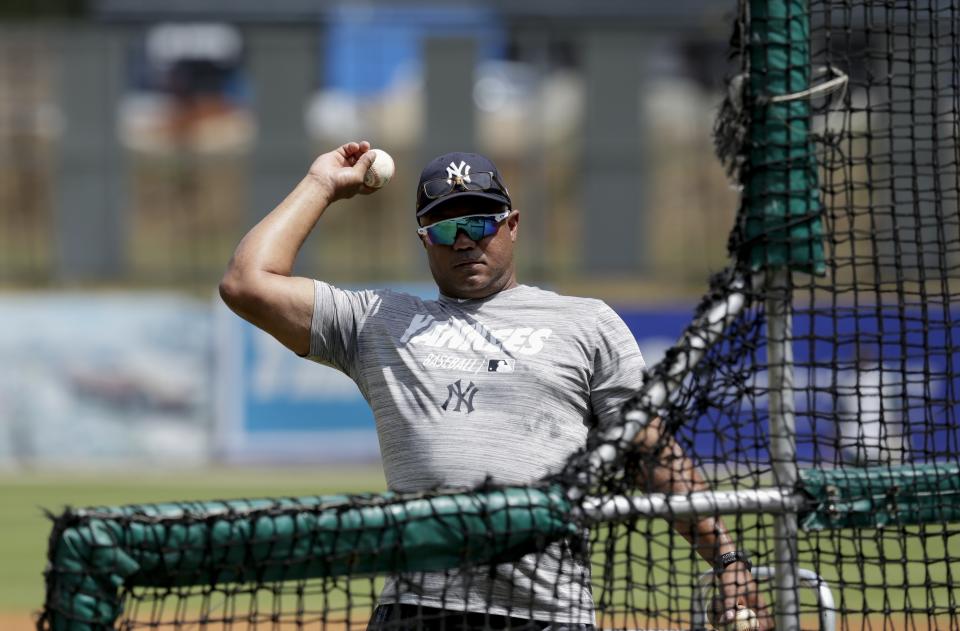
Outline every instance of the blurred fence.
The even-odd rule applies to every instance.
[[[0,283],[9,286],[61,286],[78,281],[115,285],[213,287],[242,233],[273,207],[304,173],[313,155],[351,138],[366,138],[392,153],[399,164],[395,181],[377,195],[345,203],[328,213],[302,253],[298,272],[338,282],[404,282],[430,279],[413,228],[414,186],[422,163],[437,153],[458,148],[488,153],[499,165],[522,213],[519,269],[522,281],[562,285],[606,279],[639,281],[699,291],[707,274],[721,266],[736,200],[712,152],[711,128],[726,68],[724,54],[729,33],[723,7],[691,12],[681,6],[645,17],[639,8],[622,20],[557,15],[545,20],[475,9],[337,8],[313,20],[182,21],[157,13],[73,24],[0,25]]]

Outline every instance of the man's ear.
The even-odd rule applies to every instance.
[[[511,213],[506,220],[508,229],[509,229],[512,243],[516,241],[518,233],[519,217],[519,210],[515,209],[512,209]]]

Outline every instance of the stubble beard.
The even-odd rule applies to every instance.
[[[490,274],[484,279],[479,278],[480,275],[472,274],[465,277],[462,281],[452,278],[448,278],[449,282],[447,287],[440,287],[441,291],[445,294],[455,298],[461,298],[476,299],[485,298],[499,292],[511,285],[511,279],[515,276],[511,265],[504,269]]]

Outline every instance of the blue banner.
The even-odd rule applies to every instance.
[[[957,395],[960,391],[960,356],[952,352],[954,322],[960,321],[960,312],[891,308],[871,311],[851,308],[798,314],[794,317],[794,381],[798,457],[802,463],[869,464],[878,461],[934,461],[960,452]],[[301,359],[267,335],[220,307],[218,316],[220,381],[218,447],[227,460],[372,460],[378,458],[378,445],[371,410],[353,382],[338,371]],[[701,461],[769,463],[768,390],[763,327],[756,333],[759,344],[745,366],[731,368],[731,373],[746,375],[747,382],[725,377],[711,385],[710,400],[724,402],[723,414],[707,408],[697,420],[685,423],[680,431]],[[692,308],[616,309],[636,338],[649,367],[656,364],[678,339],[694,314]],[[437,290],[431,287],[400,288],[427,296]]]
[[[960,404],[960,354],[954,353],[960,310],[952,311],[947,307],[921,309],[892,306],[877,308],[833,307],[829,310],[798,313],[793,318],[794,383],[798,458],[801,462],[823,464],[875,464],[881,462],[923,462],[953,458],[960,450]],[[708,411],[694,422],[685,424],[680,433],[692,441],[697,456],[703,460],[768,462],[768,378],[765,345],[761,343],[752,360],[760,370],[748,370],[749,381],[739,385],[733,380],[718,381],[711,393],[713,401],[724,401],[726,414]],[[622,309],[618,311],[637,339],[649,366],[660,360],[666,347],[675,342],[692,319],[693,310],[658,311]],[[766,332],[762,327],[757,336],[759,342],[765,340]]]

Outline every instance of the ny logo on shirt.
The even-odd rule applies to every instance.
[[[445,402],[441,407],[445,412],[449,405],[455,400],[456,407],[452,410],[460,413],[462,404],[466,406],[466,413],[470,413],[474,410],[473,399],[478,390],[474,383],[471,381],[465,391],[462,387],[461,379],[448,385],[448,396]]]

